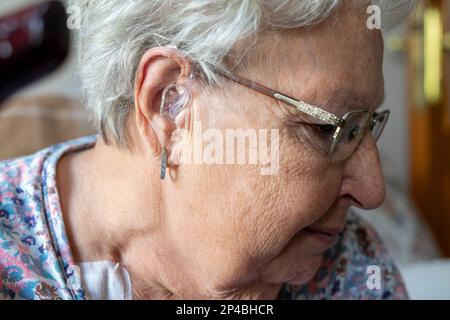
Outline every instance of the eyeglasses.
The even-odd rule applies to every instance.
[[[324,123],[296,122],[296,124],[301,124],[308,131],[306,135],[308,140],[315,149],[322,154],[329,156],[332,161],[343,161],[351,157],[361,143],[367,132],[370,131],[376,142],[382,133],[390,115],[390,111],[386,110],[382,112],[358,111],[351,111],[340,117],[303,101],[295,99],[254,82],[233,74],[227,74],[217,70],[218,74],[232,81],[258,92],[294,107],[299,111],[323,122]]]

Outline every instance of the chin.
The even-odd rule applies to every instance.
[[[305,265],[304,265],[300,268],[295,271],[294,272],[290,278],[285,282],[291,285],[302,285],[313,279],[313,278],[317,272],[322,262],[323,256],[319,256],[311,259],[312,260]]]

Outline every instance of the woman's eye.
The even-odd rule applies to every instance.
[[[309,141],[319,145],[320,147],[327,146],[329,141],[333,136],[336,130],[336,126],[328,124],[324,124],[312,123],[301,121],[297,121],[299,122],[295,122],[295,130],[300,138],[305,138]]]
[[[329,141],[330,139],[333,135],[336,129],[336,127],[332,125],[323,124],[303,123],[302,124],[298,124],[299,128],[305,132],[309,138],[319,143],[323,143]]]
[[[315,125],[318,127],[319,131],[320,131],[324,133],[333,133],[335,129],[335,126],[331,125]]]
[[[333,134],[334,134],[336,127],[332,125],[324,125],[318,124],[314,124],[312,125],[311,125],[315,133],[324,138],[328,138]]]

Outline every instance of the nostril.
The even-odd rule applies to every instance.
[[[344,198],[350,202],[352,204],[356,205],[360,207],[363,207],[362,203],[361,203],[355,198],[349,194],[345,194],[344,196],[343,194],[343,198]]]

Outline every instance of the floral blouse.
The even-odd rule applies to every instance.
[[[93,147],[98,136],[89,136],[52,146],[26,157],[0,162],[0,299],[56,299],[79,300],[86,299],[86,293],[82,285],[80,272],[72,255],[65,228],[59,200],[55,174],[57,161],[66,153]],[[408,298],[404,284],[395,265],[373,229],[350,212],[347,225],[337,244],[325,253],[323,262],[315,276],[310,282],[300,287],[283,286],[279,299],[404,299]]]

